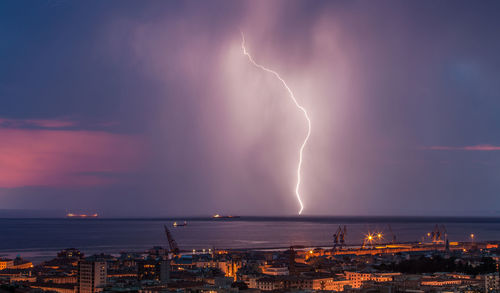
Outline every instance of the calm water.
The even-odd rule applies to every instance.
[[[466,241],[471,233],[475,233],[477,241],[488,240],[500,240],[500,218],[336,218],[267,218],[245,217],[234,220],[188,219],[188,226],[172,228],[173,219],[7,219],[0,219],[0,256],[11,256],[20,255],[36,261],[52,258],[58,250],[70,247],[79,248],[87,254],[98,253],[117,253],[124,250],[131,251],[143,251],[153,246],[168,246],[163,229],[164,224],[168,225],[180,247],[187,250],[209,248],[261,248],[284,247],[292,245],[321,246],[331,245],[333,234],[339,225],[346,225],[348,231],[346,242],[353,245],[361,243],[364,234],[370,231],[382,231],[388,240],[392,239],[389,230],[389,225],[399,241],[418,241],[438,223],[445,225],[450,241]]]

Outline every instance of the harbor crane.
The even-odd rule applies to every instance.
[[[170,231],[169,230],[166,225],[164,225],[165,233],[169,244],[170,252],[175,255],[178,255],[180,251],[178,246]]]
[[[444,225],[439,226],[437,223],[434,228],[431,232],[427,234],[431,239],[433,243],[441,243],[446,241],[448,236],[446,228]]]
[[[448,234],[445,226],[443,225],[441,225],[442,231],[442,232],[444,235],[444,241],[447,241],[448,239]]]
[[[431,236],[432,242],[437,242],[441,241],[441,232],[439,226],[436,224],[432,232],[431,231]]]
[[[333,236],[334,244],[333,248],[334,252],[337,248],[342,248],[344,245],[345,247],[345,236],[347,233],[347,229],[345,225],[344,226],[343,230],[340,224],[337,230]]]
[[[396,240],[396,235],[394,233],[390,224],[388,224],[388,229],[391,235],[391,243],[394,244],[396,243],[397,239]]]

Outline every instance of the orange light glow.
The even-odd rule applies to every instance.
[[[98,217],[98,215],[97,213],[91,214],[78,214],[72,213],[68,213],[67,212],[66,217],[73,218],[86,218],[88,217],[93,218]]]

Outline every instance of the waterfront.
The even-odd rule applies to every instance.
[[[215,220],[208,218],[189,219],[186,227],[170,228],[180,247],[184,250],[218,248],[261,248],[286,247],[293,245],[318,246],[332,246],[332,236],[339,225],[347,225],[346,243],[352,245],[360,244],[367,231],[382,231],[387,241],[391,238],[389,230],[389,224],[399,242],[421,241],[423,237],[433,229],[436,223],[446,226],[449,241],[468,241],[471,233],[475,234],[475,241],[494,241],[500,239],[500,218],[452,218],[446,219],[432,218],[278,218],[243,218],[236,220]],[[73,219],[0,219],[0,255],[12,257],[19,254],[38,262],[52,257],[56,251],[69,247],[77,247],[87,254],[100,253],[116,253],[122,251],[143,251],[153,246],[167,246],[167,241],[162,227],[165,223],[170,227],[175,219],[93,219],[89,220]]]

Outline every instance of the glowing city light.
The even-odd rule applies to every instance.
[[[292,91],[286,83],[281,77],[278,73],[261,65],[254,61],[254,60],[250,54],[246,49],[245,44],[245,39],[243,33],[241,33],[242,39],[242,45],[243,54],[247,56],[250,62],[256,67],[274,75],[282,84],[288,92],[290,97],[297,108],[302,111],[307,121],[308,129],[307,134],[299,149],[299,160],[297,168],[297,180],[295,189],[295,193],[300,206],[299,215],[301,214],[304,208],[301,198],[300,194],[301,174],[301,170],[303,159],[303,151],[309,139],[311,132],[311,122],[307,112],[305,108],[299,104]]]

